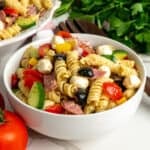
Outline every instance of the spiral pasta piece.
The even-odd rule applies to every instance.
[[[120,60],[117,62],[121,65],[128,66],[126,67],[133,68],[135,65],[135,61],[131,60]]]
[[[117,73],[121,76],[126,77],[132,75],[137,75],[138,74],[136,70],[134,68],[130,68],[125,65],[121,64],[123,65],[120,65],[119,72]]]
[[[16,12],[18,12],[22,15],[26,15],[27,10],[25,6],[23,6],[19,0],[5,0],[6,6],[13,8],[16,10],[18,11]]]
[[[41,3],[42,1],[42,5],[45,9],[49,9],[53,6],[51,0],[42,0]]]
[[[29,4],[30,0],[20,0],[22,5],[25,7],[27,7]]]
[[[81,65],[90,66],[94,66],[98,67],[101,66],[105,65],[103,66],[108,66],[110,68],[111,72],[116,73],[120,72],[119,71],[119,64],[116,64],[112,61],[102,56],[95,54],[89,54],[89,55],[80,59],[80,61]]]
[[[70,97],[74,97],[74,94],[77,90],[77,86],[73,85],[75,84],[70,84],[64,81],[60,81],[62,82],[58,82],[58,86],[60,91],[66,95]]]
[[[18,86],[21,92],[27,97],[29,96],[29,92],[30,90],[26,87],[24,85],[24,81],[22,80],[20,80],[18,84]]]
[[[67,69],[67,68],[66,64],[64,60],[56,60],[55,62],[55,66],[54,70],[55,68],[56,79],[59,81],[61,81],[69,78],[71,74],[70,73]]]
[[[113,80],[109,78],[99,78],[94,81],[93,82],[91,85],[90,90],[89,88],[89,93],[87,99],[87,104],[93,103],[94,101],[95,105],[100,99],[102,92],[102,86],[104,82],[112,82]]]
[[[20,99],[22,99],[20,100],[26,103],[27,103],[27,97],[23,94],[21,90],[19,90],[15,92],[15,95]]]
[[[39,9],[43,8],[42,7],[42,1],[44,0],[32,0],[32,3]]]
[[[132,62],[126,62],[126,64],[122,63],[115,63],[112,61],[106,58],[96,54],[89,54],[89,55],[81,59],[80,58],[80,62],[82,65],[97,66],[97,67],[100,66],[105,65],[109,67],[112,73],[115,73],[119,75],[120,76],[124,76],[122,77],[128,76],[132,74],[133,75],[137,75],[137,71],[133,68],[132,67],[128,67],[129,63],[131,65],[135,65],[130,63]]]
[[[116,64],[115,63],[108,59],[99,55],[95,54],[89,54],[89,55],[80,59],[80,63],[83,65],[94,66],[98,66],[96,67],[103,65],[109,66],[110,68],[114,68],[112,67]]]
[[[2,40],[10,38],[18,34],[18,32],[19,34],[21,30],[20,26],[19,26],[16,24],[13,25],[5,29],[0,31],[0,39]]]
[[[67,56],[67,64],[68,68],[73,76],[74,75],[78,72],[79,68],[80,70],[79,59],[78,52],[76,51],[72,51],[68,53]]]
[[[52,90],[54,91],[50,91],[48,94],[48,97],[50,100],[55,102],[56,103],[60,103],[60,100],[61,96],[60,92],[56,91]]]

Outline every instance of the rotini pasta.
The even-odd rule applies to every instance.
[[[70,69],[71,74],[75,75],[78,71],[80,69],[79,60],[78,61],[79,57],[78,52],[76,51],[71,51],[73,52],[69,52],[67,55],[67,64],[69,71]]]
[[[42,6],[46,9],[50,9],[53,5],[51,1],[49,0],[41,0],[42,4]]]
[[[48,96],[49,100],[54,101],[56,103],[60,103],[61,95],[59,91],[55,91],[53,90],[49,92],[48,91]]]
[[[19,26],[16,24],[13,25],[3,30],[0,30],[0,38],[1,40],[10,38],[18,34],[18,32],[19,34],[21,30],[20,26]]]
[[[66,81],[60,81],[59,83],[58,81],[58,86],[60,91],[66,95],[70,97],[73,97],[75,92],[77,91],[77,86],[76,86],[73,84],[66,83]]]
[[[71,74],[70,73],[67,69],[67,66],[64,60],[59,60],[55,61],[55,69],[54,67],[55,71],[57,80],[60,81],[65,80],[69,78]]]
[[[25,88],[24,81],[22,80],[20,80],[18,84],[18,86],[21,92],[22,92],[27,98],[29,94],[29,90],[26,86]]]
[[[23,94],[21,90],[17,90],[15,93],[15,95],[25,103],[27,103],[27,97]]]
[[[1,21],[2,27],[0,31],[0,40],[3,40],[11,38],[17,35],[22,31],[27,29],[35,25],[39,21],[39,17],[42,17],[48,9],[51,9],[53,5],[51,0],[5,0],[5,8],[4,5],[1,9],[3,12],[3,20]]]
[[[87,104],[94,103],[92,102],[97,103],[100,99],[102,91],[102,86],[104,82],[111,82],[114,80],[107,78],[99,78],[94,81],[93,82],[91,85],[90,90],[89,88],[89,93],[87,99]]]
[[[31,0],[20,0],[22,5],[25,7],[27,7],[29,5],[30,1]]]
[[[39,9],[43,8],[42,7],[42,0],[32,0],[32,3]]]
[[[86,114],[95,113],[111,109],[126,102],[130,98],[135,94],[141,83],[136,65],[134,60],[129,59],[125,50],[120,57],[118,53],[123,50],[115,51],[114,46],[112,54],[114,58],[116,53],[116,58],[114,59],[105,56],[100,54],[103,52],[103,49],[95,50],[91,45],[84,43],[82,46],[82,42],[78,39],[73,37],[68,33],[65,34],[64,31],[58,34],[50,44],[54,46],[54,43],[58,45],[58,47],[52,47],[50,50],[50,45],[44,52],[40,50],[48,44],[50,43],[46,43],[37,48],[31,46],[27,48],[23,55],[18,68],[15,73],[17,79],[13,83],[13,87],[18,90],[17,96],[23,101],[28,102],[32,107],[32,95],[37,94],[36,96],[42,106],[38,107],[34,105],[33,107],[40,108],[46,111],[67,114]],[[64,42],[68,42],[69,41],[70,46],[66,49]],[[111,48],[111,46],[106,45],[102,48]],[[43,1],[35,1],[42,5],[43,5]],[[87,54],[82,54],[86,48]],[[69,37],[63,38],[64,34]],[[59,41],[62,45],[59,47]],[[14,85],[15,82],[17,82],[15,86]],[[56,48],[60,48],[59,50]],[[81,50],[80,52],[77,50]],[[30,99],[31,103],[29,103]]]
[[[19,0],[5,0],[6,6],[10,7],[16,10],[22,15],[26,15],[27,9],[26,7],[21,4]]]

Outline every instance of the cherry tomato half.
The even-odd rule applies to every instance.
[[[64,38],[71,38],[72,37],[70,33],[66,31],[58,31],[57,34],[58,35]]]
[[[52,46],[48,43],[41,45],[38,50],[38,51],[40,57],[44,57],[48,51],[51,47]]]
[[[119,87],[116,83],[112,82],[106,82],[104,83],[103,84],[103,90],[104,94],[106,94],[111,100],[116,101],[120,99],[120,97],[121,99],[123,95],[121,87]]]

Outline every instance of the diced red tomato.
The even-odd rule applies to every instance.
[[[58,35],[64,38],[71,38],[72,37],[70,33],[66,31],[58,31],[57,34]]]
[[[84,57],[91,53],[95,53],[95,50],[87,43],[79,40],[78,43],[80,48],[82,48],[83,52],[82,53],[83,58]]]
[[[85,57],[90,53],[86,50],[83,50],[82,55],[84,57]]]
[[[19,15],[16,9],[8,7],[6,7],[3,9],[6,14],[7,15],[17,17]]]
[[[17,74],[12,74],[11,79],[11,87],[13,88],[17,88],[19,79],[18,80]]]
[[[29,88],[31,88],[34,82],[43,82],[43,74],[37,71],[38,70],[30,69],[25,69],[23,73],[24,77],[23,76],[24,81],[24,85],[28,87]]]
[[[122,99],[123,93],[121,87],[116,84],[117,83],[111,82],[106,82],[104,83],[103,84],[103,90],[104,94],[106,94],[111,100],[116,101],[120,99],[121,97]]]
[[[34,82],[41,82],[43,81],[38,78],[31,75],[26,75],[28,76],[24,77],[24,85],[29,88],[31,88]]]
[[[26,76],[31,75],[42,80],[43,78],[43,74],[36,70],[32,69],[25,69],[23,73],[25,77]]]
[[[53,113],[61,114],[64,113],[64,109],[63,108],[60,104],[56,104],[52,106],[46,108],[45,111]]]
[[[40,57],[44,57],[48,51],[51,47],[52,46],[48,43],[41,45],[38,50],[38,51]]]

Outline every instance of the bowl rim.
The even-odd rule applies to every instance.
[[[9,39],[3,40],[0,41],[0,48],[6,46],[7,46],[14,43],[22,40],[25,39],[30,36],[39,31],[52,19],[53,15],[57,8],[59,8],[60,4],[61,4],[60,0],[51,0],[53,1],[53,5],[51,9],[45,12],[47,13],[42,17],[40,19],[36,25],[30,28],[20,32],[19,34]]]
[[[74,33],[71,35],[79,37],[82,36],[91,36],[95,38],[101,38],[105,40],[113,42],[115,44],[125,47],[125,49],[129,49],[127,50],[130,54],[131,52],[138,60],[144,72],[143,73],[143,80],[140,86],[134,95],[130,98],[126,102],[115,107],[111,109],[105,110],[105,111],[88,114],[72,115],[74,114],[57,114],[44,111],[33,107],[23,102],[16,96],[15,95],[12,91],[10,86],[9,85],[8,80],[6,78],[6,71],[8,70],[9,66],[9,62],[16,58],[19,53],[22,55],[26,48],[32,45],[38,45],[38,46],[42,43],[47,42],[50,40],[47,38],[40,40],[35,41],[25,45],[26,46],[21,47],[18,51],[15,52],[7,62],[4,68],[3,75],[3,80],[6,91],[10,94],[13,99],[18,102],[25,107],[26,107],[32,111],[36,111],[36,112],[51,116],[56,116],[61,118],[65,117],[70,118],[82,118],[82,117],[86,118],[90,118],[95,116],[100,115],[108,114],[118,109],[118,110],[127,105],[128,105],[144,87],[146,80],[146,69],[144,65],[143,60],[130,48],[122,43],[121,43],[110,38],[93,34],[79,33]]]

